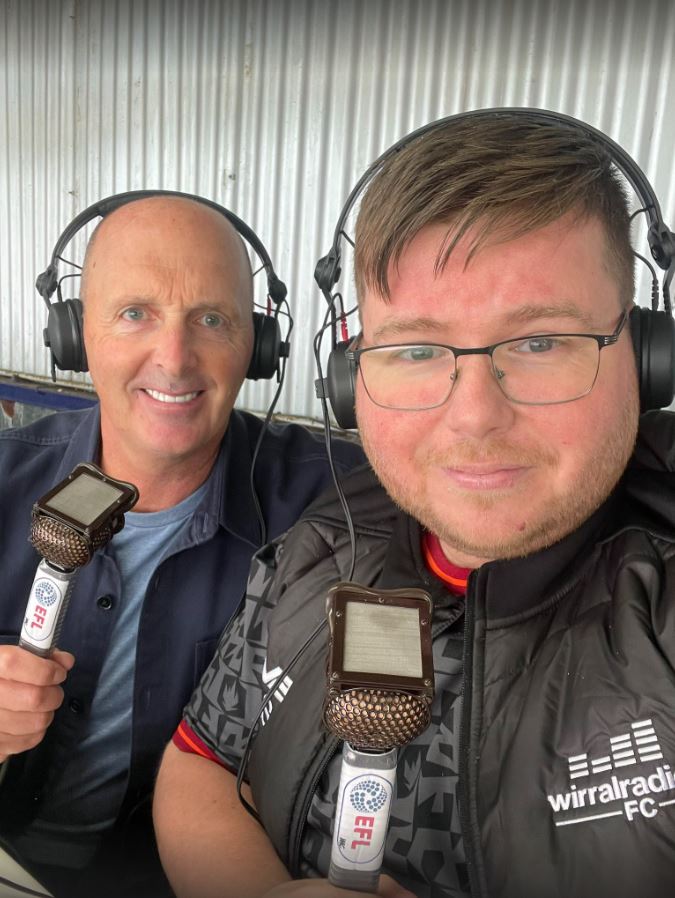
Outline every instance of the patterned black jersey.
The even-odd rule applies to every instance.
[[[463,645],[461,599],[454,599],[435,616],[433,649],[435,684],[431,726],[399,753],[396,788],[382,869],[421,898],[469,898],[457,800]],[[222,638],[219,649],[186,710],[185,721],[226,766],[237,770],[245,753],[247,739],[257,717],[262,727],[272,714],[284,714],[284,697],[293,687],[293,672],[285,677],[280,667],[269,667],[267,659],[267,620],[272,608],[265,589],[270,579],[269,568],[258,559],[254,560],[245,607]],[[327,876],[341,760],[339,751],[327,766],[314,794],[303,835],[301,869],[304,877]]]

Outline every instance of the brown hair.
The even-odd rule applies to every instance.
[[[625,189],[604,147],[581,130],[561,123],[550,124],[502,111],[497,115],[474,116],[445,124],[412,141],[385,162],[368,187],[362,201],[356,226],[355,277],[360,300],[369,287],[386,299],[389,295],[387,272],[390,264],[396,265],[407,245],[425,226],[447,221],[448,230],[437,259],[436,270],[441,270],[461,238],[471,229],[474,235],[468,259],[489,240],[509,240],[542,227],[573,211],[581,219],[597,217],[606,231],[609,266],[614,270],[624,305],[631,305],[634,289],[634,260],[630,239],[630,221]]]

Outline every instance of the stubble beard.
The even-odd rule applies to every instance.
[[[599,457],[589,457],[575,481],[556,502],[529,517],[527,507],[522,512],[527,519],[523,530],[514,529],[506,535],[490,535],[490,515],[505,501],[514,502],[514,494],[507,490],[495,490],[484,494],[471,492],[463,499],[447,492],[447,502],[470,502],[472,524],[460,526],[438,509],[438,497],[443,492],[442,467],[499,460],[505,463],[554,470],[558,452],[540,449],[524,451],[501,439],[453,445],[451,454],[441,455],[432,448],[421,457],[419,464],[424,471],[438,471],[438,482],[426,486],[435,491],[436,501],[424,490],[417,492],[400,475],[386,453],[378,451],[377,439],[372,439],[367,429],[360,428],[361,439],[367,456],[379,480],[395,503],[438,537],[449,550],[483,561],[523,557],[553,544],[575,530],[596,511],[611,493],[624,471],[633,451],[637,434],[639,401],[636,392],[625,401],[615,428],[606,434],[603,454]]]

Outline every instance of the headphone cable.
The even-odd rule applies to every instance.
[[[319,399],[321,404],[324,427],[324,435],[329,465],[337,494],[344,514],[350,541],[351,561],[347,580],[351,581],[354,575],[356,563],[356,538],[353,520],[334,461],[332,449],[332,431],[325,391],[321,389]],[[335,334],[335,306],[338,299],[342,302],[341,294],[335,294],[332,298],[321,327],[314,337],[313,346],[318,377],[318,383],[323,385],[324,379],[320,353],[323,336],[326,330],[330,328]],[[342,318],[346,317],[343,310]]]
[[[256,810],[247,800],[242,793],[242,787],[255,735],[262,715],[273,699],[286,678],[302,655],[327,624],[327,618],[323,618],[303,643],[279,675],[273,686],[265,696],[252,722],[237,773],[236,784],[237,797],[245,809],[262,826],[260,817]],[[347,580],[353,580],[356,562],[356,537],[352,516],[336,468],[332,451],[332,431],[325,397],[320,397],[322,407],[327,457],[337,494],[344,513],[350,540],[351,558]],[[343,300],[337,293],[329,305],[321,327],[315,335],[313,344],[319,382],[323,382],[323,372],[320,356],[321,343],[325,331],[334,326],[336,302]],[[342,312],[342,319],[355,310],[346,313]]]
[[[253,818],[262,826],[262,821],[256,810],[243,795],[241,790],[251,751],[254,736],[263,713],[270,704],[283,682],[305,651],[327,624],[327,618],[323,618],[305,640],[287,665],[281,672],[271,689],[265,696],[251,725],[248,735],[241,762],[238,769],[236,781],[237,796],[244,807]]]
[[[254,447],[249,477],[249,482],[251,493],[260,530],[260,548],[267,543],[267,526],[255,484],[255,469],[263,438],[269,426],[283,387],[285,380],[287,357],[282,356],[280,362],[278,385],[268,409]],[[293,329],[294,322],[288,302],[285,298],[276,307],[273,318],[278,321],[280,305],[287,307],[283,313],[288,319],[288,327],[285,337],[285,342],[290,345],[290,336]]]

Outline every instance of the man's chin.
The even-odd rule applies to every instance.
[[[460,566],[473,568],[494,560],[509,560],[528,556],[555,543],[564,535],[543,534],[539,531],[520,534],[516,537],[507,536],[498,541],[492,533],[489,541],[476,534],[474,538],[458,537],[456,533],[446,531],[440,534],[436,533],[449,559]],[[462,563],[457,562],[458,557],[463,559]]]
[[[491,527],[488,533],[484,525],[475,527],[454,525],[431,515],[428,519],[428,523],[422,522],[426,528],[431,530],[439,538],[450,561],[466,567],[476,567],[483,563],[498,559],[508,560],[529,555],[555,542],[560,536],[537,527],[527,526],[521,527]],[[461,563],[456,559],[464,559]]]
[[[163,434],[155,433],[152,440],[144,440],[139,442],[137,451],[139,456],[146,459],[150,463],[164,464],[169,463],[176,463],[189,464],[192,460],[196,460],[207,451],[203,441],[198,441],[194,439],[180,439],[178,435],[169,433]]]
[[[446,503],[440,506],[432,499],[424,504],[411,495],[400,496],[397,504],[439,538],[450,560],[462,567],[476,567],[485,562],[498,559],[507,560],[527,556],[556,543],[578,527],[592,510],[574,503],[560,504],[555,515],[550,515],[523,497],[516,499],[500,490],[473,494],[468,501],[447,499]]]

